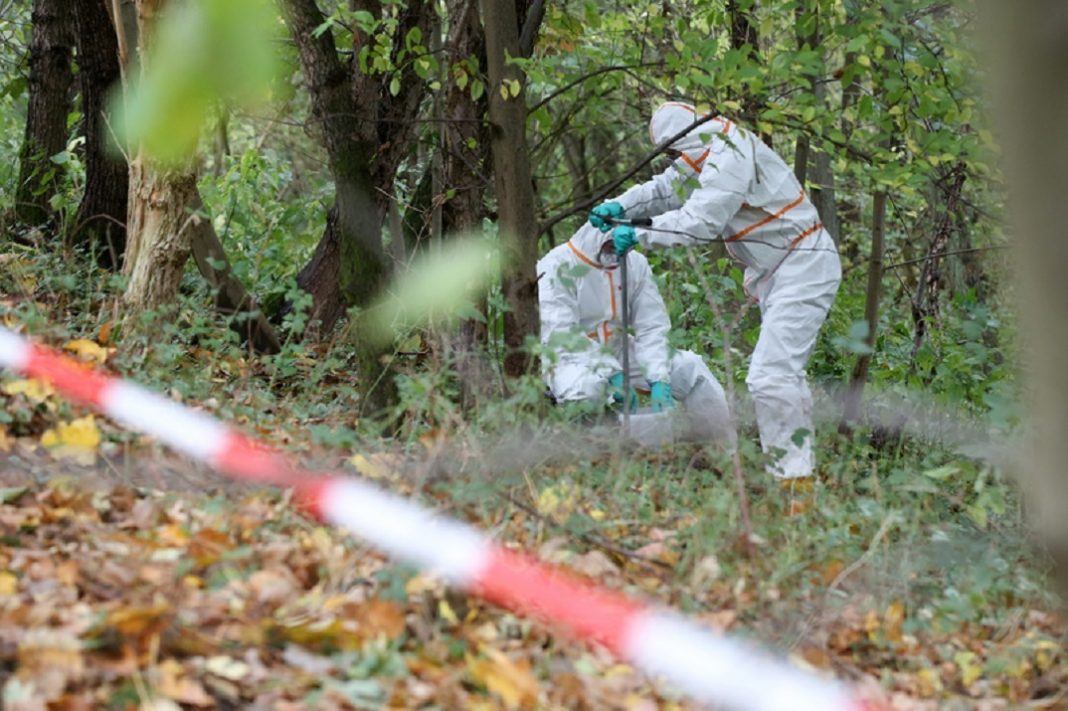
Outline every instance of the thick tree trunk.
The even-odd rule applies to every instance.
[[[182,275],[191,252],[191,227],[198,198],[196,177],[191,168],[164,169],[139,150],[129,165],[129,190],[127,228],[127,243],[124,267],[127,283],[124,301],[133,312],[152,309],[175,302]],[[154,25],[165,2],[159,0],[137,0],[137,43],[141,72],[148,70],[149,43],[154,34]],[[127,39],[123,32],[117,36]]]
[[[341,62],[331,32],[315,33],[325,19],[315,0],[285,0],[284,7],[286,18],[298,48],[302,68],[311,93],[313,109],[327,152],[336,187],[336,201],[322,239],[311,261],[302,269],[297,281],[313,296],[313,319],[318,319],[325,330],[330,330],[350,306],[366,306],[382,287],[391,270],[382,242],[382,226],[389,207],[396,170],[410,149],[416,124],[413,120],[426,89],[412,70],[402,73],[400,90],[394,95],[380,76],[364,76],[355,64]],[[416,3],[402,11],[397,41],[401,43],[410,30],[417,27],[427,36],[434,8],[431,3]],[[379,2],[363,0],[356,7],[376,15],[380,12]]]
[[[315,31],[325,20],[314,0],[286,0],[286,17],[299,50],[302,68],[311,93],[313,111],[321,130],[335,184],[336,202],[330,213],[325,233],[312,259],[299,274],[298,281],[313,297],[313,318],[321,321],[324,330],[331,330],[349,305],[367,305],[384,283],[389,271],[382,240],[382,219],[386,203],[376,202],[371,167],[377,148],[366,133],[363,140],[357,139],[361,118],[367,119],[371,106],[356,106],[350,69],[339,59],[331,31],[316,35]]]
[[[538,225],[534,207],[534,197],[525,131],[527,114],[523,90],[525,77],[519,67],[507,64],[507,57],[520,56],[519,37],[515,8],[512,3],[498,0],[480,0],[486,41],[489,82],[488,93],[494,175],[502,243],[505,247],[507,265],[503,280],[503,290],[510,309],[505,318],[505,372],[510,375],[521,375],[530,369],[532,361],[524,347],[527,336],[535,336],[538,331],[536,265]],[[519,86],[518,94],[509,91],[509,86]]]
[[[320,321],[324,331],[330,330],[351,306],[367,306],[381,291],[392,271],[383,243],[383,225],[391,201],[397,169],[410,150],[416,124],[413,120],[425,93],[425,85],[410,69],[401,73],[399,91],[394,92],[381,76],[364,76],[353,61],[341,62],[331,31],[317,33],[325,19],[315,0],[284,0],[283,9],[297,48],[335,183],[336,199],[323,237],[311,261],[299,272],[298,283],[313,296],[312,318]],[[365,400],[372,410],[381,408],[396,399],[392,377],[382,377],[384,360],[392,350],[362,339],[356,345]],[[396,51],[414,27],[428,37],[435,8],[432,3],[413,3],[400,11]],[[377,0],[356,0],[353,7],[378,16],[383,11]],[[359,340],[363,338],[357,323],[352,331]]]
[[[153,309],[175,302],[186,263],[190,255],[192,209],[197,199],[196,177],[190,172],[169,172],[152,165],[144,157],[138,157],[130,165],[130,200],[128,218],[128,242],[124,271],[128,278],[124,297],[127,305],[137,311]]]
[[[29,103],[24,141],[19,155],[20,167],[15,197],[15,216],[26,225],[42,224],[51,218],[50,198],[58,191],[61,167],[51,162],[51,157],[63,151],[66,146],[68,117],[71,111],[73,27],[67,3],[62,0],[34,0],[32,15],[32,36],[30,50]]]
[[[1068,18],[1061,0],[1021,0],[1007,4],[1001,0],[984,0],[990,57],[988,68],[997,90],[998,110],[992,114],[1000,129],[1008,177],[1015,249],[1018,258],[1024,321],[1031,337],[1027,367],[1031,446],[1021,449],[1020,469],[1033,505],[1029,525],[1043,532],[1063,575],[1068,569],[1068,477],[1065,465],[1068,460],[1068,372],[1063,361],[1068,350],[1068,323],[1060,306],[1068,302],[1068,252],[1063,248],[1064,197],[1068,192],[1068,138],[1062,130],[1068,91],[1063,79],[1068,69]],[[1028,126],[1022,131],[1012,118],[1028,116]]]
[[[114,157],[108,149],[111,139],[105,111],[108,94],[119,82],[121,77],[118,45],[114,28],[103,0],[74,0],[74,11],[78,53],[77,57],[86,139],[85,149],[86,187],[74,224],[73,236],[76,241],[93,243],[99,251],[101,264],[113,268],[120,267],[125,247],[129,172],[125,161]]]

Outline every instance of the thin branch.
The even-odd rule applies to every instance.
[[[979,247],[941,252],[930,254],[924,257],[891,264],[884,267],[884,271],[910,265],[929,261],[937,258],[949,256],[990,251],[1008,249],[1008,245],[993,245],[985,247]]]
[[[599,190],[592,198],[582,201],[544,222],[540,225],[538,233],[539,237],[562,221],[574,215],[587,210],[606,198],[622,185],[636,175],[654,160],[661,155],[676,141],[682,138],[698,127],[718,117],[715,113],[710,113],[667,139],[644,157],[633,167],[623,175]]]
[[[673,567],[662,561],[650,558],[621,547],[602,537],[594,534],[575,531],[543,515],[533,507],[517,499],[509,494],[501,492],[501,496],[513,505],[533,517],[568,535],[576,538],[588,544],[619,556],[664,570],[672,571]]]
[[[536,40],[545,15],[546,5],[545,0],[534,0],[534,2],[528,11],[524,24],[522,28],[519,42],[521,55],[528,58],[532,56]]]
[[[579,77],[560,88],[554,91],[539,101],[528,109],[528,113],[532,113],[562,94],[592,78],[604,74],[617,71],[628,72],[635,69],[644,68],[655,66],[662,66],[662,62],[657,62],[653,63],[644,63],[629,65],[613,65],[600,68]]]

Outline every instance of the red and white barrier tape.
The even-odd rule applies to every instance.
[[[733,709],[812,711],[861,711],[875,707],[855,699],[841,685],[810,674],[700,626],[675,613],[653,608],[620,594],[591,585],[530,558],[505,549],[473,527],[447,519],[402,498],[357,480],[301,471],[286,458],[216,420],[131,384],[101,373],[0,327],[0,367],[48,381],[67,398],[93,407],[131,429],[148,433],[170,446],[237,479],[295,488],[303,503],[317,518],[351,531],[396,558],[443,577],[448,582],[513,611],[534,616],[559,627],[582,640],[595,641],[654,677],[662,677],[696,699]]]

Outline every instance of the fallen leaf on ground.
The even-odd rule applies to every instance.
[[[66,423],[59,423],[56,428],[47,430],[41,437],[41,444],[48,449],[54,457],[61,459],[69,459],[88,467],[96,462],[96,453],[101,441],[101,435],[92,414]]]
[[[508,708],[528,708],[533,706],[537,700],[538,692],[538,684],[532,673],[526,660],[514,662],[501,651],[484,645],[481,650],[484,657],[480,659],[472,658],[468,660],[468,670],[474,681],[500,697]]]

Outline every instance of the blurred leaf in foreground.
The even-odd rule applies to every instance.
[[[195,152],[201,129],[218,101],[247,108],[270,99],[273,82],[279,73],[280,63],[275,39],[280,27],[274,5],[266,0],[196,0],[188,3],[170,3],[162,15],[147,58],[142,58],[144,70],[140,79],[132,84],[126,101],[116,98],[119,134],[127,145],[141,144],[146,152],[165,164],[178,164]]]
[[[359,334],[381,343],[388,342],[405,329],[440,321],[449,321],[459,318],[477,318],[482,315],[474,307],[474,300],[485,291],[500,273],[501,257],[496,245],[480,237],[457,237],[448,241],[438,253],[425,256],[417,260],[408,272],[395,283],[388,294],[369,310],[366,321],[369,333]]]

